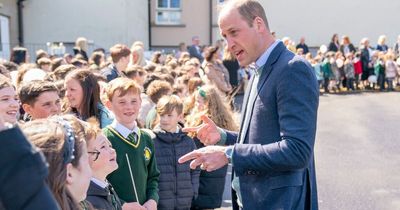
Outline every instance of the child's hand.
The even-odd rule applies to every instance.
[[[149,200],[143,204],[143,208],[144,206],[146,210],[157,210],[157,205],[156,201],[155,201],[152,199]]]
[[[143,206],[142,206],[137,202],[132,202],[130,203],[125,203],[122,207],[123,210],[145,210],[147,209]]]

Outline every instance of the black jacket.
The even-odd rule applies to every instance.
[[[223,194],[225,185],[225,179],[227,174],[227,170],[228,166],[227,165],[219,169],[211,172],[209,172],[202,170],[200,174],[199,194],[196,200],[192,204],[192,209],[209,209],[220,208],[222,203]],[[194,138],[194,141],[198,149],[205,146],[196,138]]]
[[[335,52],[336,52],[340,49],[337,47],[340,47],[333,42],[330,42],[329,46],[328,47],[328,51]]]
[[[19,128],[12,128],[0,132],[0,143],[1,141],[0,152],[1,156],[0,161],[0,208],[13,210],[24,209],[47,209],[51,210],[55,209],[59,209],[58,205],[44,180],[48,177],[48,171],[47,164],[42,154],[30,144],[22,133]]]
[[[114,190],[110,184],[107,188],[102,188],[98,185],[91,181],[87,192],[87,196],[86,200],[90,202],[93,206],[95,209],[102,210],[120,210],[122,209],[122,205],[121,201]]]
[[[180,131],[179,133],[172,133],[163,131],[157,126],[154,130],[156,137],[154,140],[157,166],[160,171],[159,184],[159,197],[158,210],[165,210],[190,209],[193,197],[197,197],[199,182],[199,169],[193,170],[189,167],[190,162],[179,164],[178,159],[185,154],[196,149],[196,147],[192,139],[187,134]]]

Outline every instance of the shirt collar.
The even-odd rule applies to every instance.
[[[134,133],[132,132],[136,133],[139,137],[139,127],[138,129],[137,125],[135,121],[135,125],[133,129],[134,130],[131,130],[127,128],[123,125],[118,122],[116,121],[118,120],[114,120],[111,125],[112,129],[113,128],[118,132],[125,138],[127,138],[129,134]]]
[[[104,181],[98,179],[94,177],[91,177],[91,181],[98,185],[99,186],[104,189],[108,186],[108,183]]]
[[[274,48],[282,41],[279,40],[275,40],[275,42],[271,44],[265,52],[256,60],[255,65],[256,69],[258,69],[264,65],[267,61]]]

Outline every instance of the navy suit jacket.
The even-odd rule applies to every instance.
[[[190,57],[194,57],[198,59],[200,62],[201,63],[202,63],[204,59],[200,52],[198,51],[196,46],[195,45],[191,45],[188,49],[188,51],[190,55]]]
[[[258,92],[251,115],[248,128],[243,144],[239,144],[240,133],[227,132],[227,144],[235,144],[232,157],[234,174],[239,177],[240,188],[244,210],[287,209],[318,209],[316,184],[313,149],[315,140],[317,113],[319,96],[318,83],[311,67],[304,59],[292,53],[280,42],[273,50],[263,69],[258,82]],[[247,105],[249,87],[244,98],[243,110]],[[241,130],[243,127],[243,116]]]

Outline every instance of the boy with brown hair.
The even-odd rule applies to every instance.
[[[131,53],[129,49],[126,45],[118,44],[117,44],[110,48],[111,57],[112,59],[112,63],[107,67],[102,70],[101,71],[102,75],[106,77],[108,82],[116,78],[124,76],[124,72],[129,64],[130,54]]]
[[[46,118],[52,115],[56,115],[61,113],[61,100],[59,96],[59,92],[57,88],[53,83],[45,81],[32,81],[27,83],[20,87],[18,94],[22,107],[26,113],[30,116],[24,116],[24,120],[26,121],[30,119],[34,120],[37,119]]]
[[[158,200],[158,182],[160,173],[157,167],[154,152],[154,144],[152,140],[151,133],[138,128],[136,122],[141,104],[141,99],[140,95],[141,91],[140,87],[132,80],[127,78],[117,78],[110,82],[107,89],[107,95],[110,102],[110,110],[115,114],[115,119],[113,123],[102,130],[108,139],[109,139],[116,151],[119,168],[112,173],[107,178],[113,186],[120,198],[127,202],[136,202],[147,209],[156,209]]]
[[[177,161],[183,155],[196,149],[196,147],[193,141],[187,134],[182,132],[179,122],[183,119],[183,103],[176,94],[171,96],[163,96],[158,102],[156,108],[159,120],[159,124],[153,130],[156,136],[154,140],[156,161],[157,159],[157,165],[160,170],[159,195],[160,199],[158,205],[158,210],[169,209],[190,209],[192,201],[198,194],[200,169],[196,169],[194,170],[190,169],[189,162],[180,165]]]
[[[41,69],[47,72],[51,72],[51,66],[52,62],[49,58],[45,57],[41,57],[43,58],[40,58],[37,62],[39,69]]]
[[[146,91],[147,96],[149,97],[153,105],[149,110],[146,116],[145,123],[145,128],[152,129],[155,125],[155,120],[157,115],[155,107],[159,100],[161,98],[166,95],[168,95],[172,94],[173,90],[171,84],[165,81],[160,80],[156,80],[152,82],[151,82]]]

